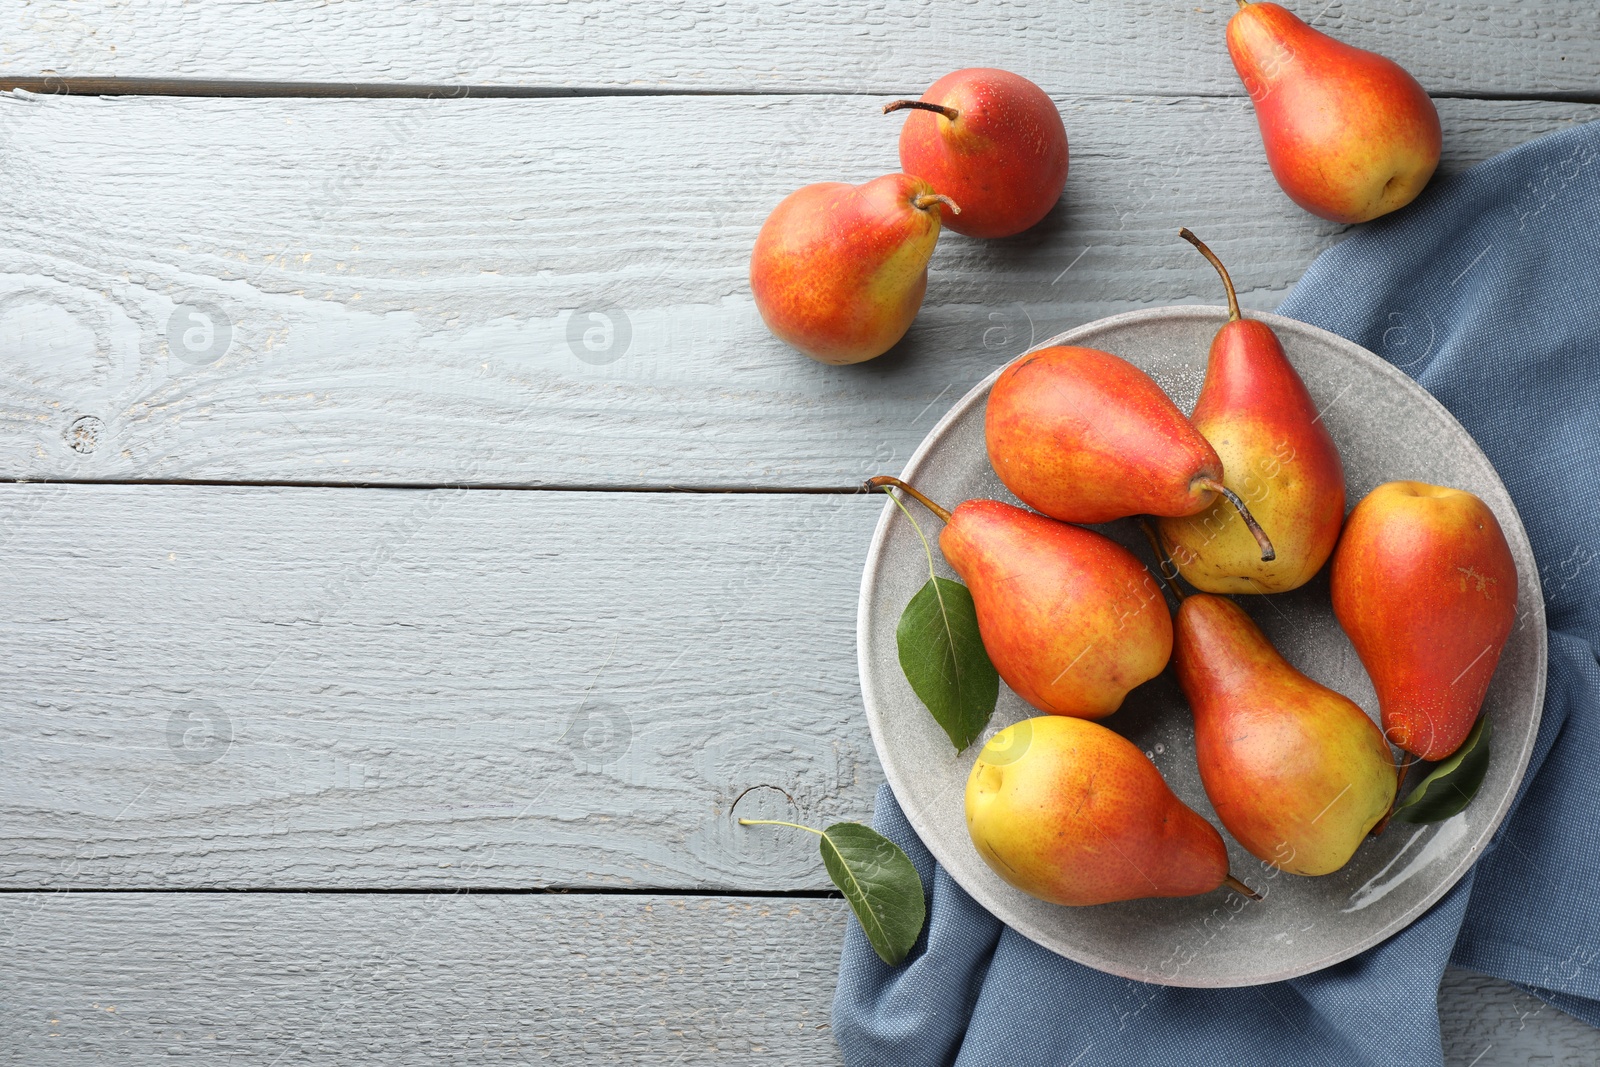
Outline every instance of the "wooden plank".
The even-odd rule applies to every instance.
[[[140,1065],[186,1055],[239,1064],[427,1062],[696,1064],[721,1063],[835,1064],[841,1062],[828,1022],[847,912],[842,901],[670,897],[254,895],[158,894],[0,896],[0,1010],[6,1018],[6,1051],[32,1067],[111,1061]],[[1447,1067],[1580,1067],[1600,1058],[1600,1032],[1494,979],[1450,968],[1439,995]]]
[[[608,886],[819,889],[829,886],[810,834],[736,826],[739,815],[825,823],[869,817],[880,774],[861,708],[854,649],[856,588],[881,501],[866,497],[182,487],[176,486],[0,486],[5,584],[0,650],[9,681],[0,697],[0,888],[421,887]]]
[[[0,213],[0,473],[7,477],[589,486],[838,486],[903,462],[931,424],[966,388],[1037,338],[1116,311],[1167,303],[1219,303],[1216,276],[1174,233],[1191,224],[1227,258],[1252,307],[1271,307],[1342,229],[1300,212],[1274,187],[1247,103],[1234,99],[1062,99],[1076,147],[1066,200],[1036,232],[998,243],[947,235],[936,255],[927,305],[906,342],[883,359],[853,369],[818,366],[769,337],[748,298],[747,253],[765,213],[789,190],[815,179],[865,180],[894,166],[895,123],[858,95],[821,97],[430,101],[0,98],[0,163],[11,180]],[[1600,113],[1594,105],[1443,100],[1450,170]]]
[[[918,92],[944,73],[966,66],[1007,66],[1059,93],[1242,94],[1222,39],[1233,3],[1180,0],[1128,0],[1115,4],[887,0],[868,9],[840,0],[652,1],[605,5],[552,3],[492,5],[476,0],[331,4],[308,0],[173,5],[105,0],[35,0],[12,6],[0,75],[280,81],[356,85],[429,84],[637,90]],[[1449,4],[1420,4],[1406,0],[1298,0],[1289,7],[1342,40],[1392,56],[1434,92],[1592,92],[1600,72],[1594,7],[1585,0],[1457,0]]]
[[[1439,1008],[1445,1044],[1445,1067],[1520,1067],[1534,1063],[1546,1067],[1588,1067],[1600,1061],[1600,1031],[1508,983],[1459,968],[1447,969],[1439,995]]]
[[[727,898],[490,896],[282,896],[190,894],[72,894],[0,898],[0,1047],[0,1061],[39,1067],[106,1062],[141,1064],[188,1056],[212,1064],[580,1064],[838,1064],[828,1019],[847,910],[837,901]]]

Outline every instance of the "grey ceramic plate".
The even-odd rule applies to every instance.
[[[976,753],[995,731],[1036,713],[1005,687],[988,733],[958,754],[912,692],[898,665],[894,634],[900,612],[928,576],[922,546],[904,518],[888,504],[875,533],[864,576],[858,617],[858,652],[868,721],[889,782],[921,839],[963,888],[1016,931],[1063,956],[1110,973],[1154,983],[1198,987],[1238,986],[1288,979],[1341,962],[1406,927],[1456,883],[1479,855],[1505,815],[1528,762],[1543,703],[1547,638],[1537,570],[1520,518],[1491,464],[1460,424],[1416,383],[1366,350],[1325,331],[1275,315],[1251,314],[1273,326],[1316,401],[1342,453],[1351,505],[1385,480],[1410,479],[1468,489],[1489,503],[1506,533],[1519,570],[1519,619],[1485,701],[1494,729],[1490,768],[1480,792],[1467,810],[1446,822],[1420,827],[1399,824],[1363,844],[1346,868],[1322,878],[1301,878],[1265,867],[1225,835],[1234,872],[1266,895],[1262,903],[1248,903],[1223,891],[1197,897],[1070,908],[1040,902],[1008,886],[985,865],[971,844],[964,824],[964,787]],[[1186,411],[1197,396],[1210,340],[1227,315],[1221,308],[1175,307],[1122,314],[1067,332],[1044,344],[1082,344],[1119,354],[1150,373]],[[1331,614],[1325,573],[1300,591],[1269,598],[1238,598],[1295,667],[1356,700],[1376,720],[1373,689],[1354,651]],[[986,462],[982,415],[993,375],[965,396],[933,430],[910,461],[904,476],[945,507],[976,496],[1012,501]],[[1169,671],[1134,692],[1106,724],[1144,748],[1181,798],[1220,827],[1198,781],[1190,714]],[[1100,528],[1147,559],[1149,553],[1137,529],[1125,521]],[[939,522],[918,517],[931,537]]]

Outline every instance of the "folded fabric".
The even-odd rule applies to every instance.
[[[882,965],[854,923],[847,934],[834,1010],[834,1032],[851,1065],[1057,1067],[1140,1064],[1441,1064],[1436,992],[1447,961],[1514,982],[1570,1013],[1600,1027],[1600,813],[1600,662],[1600,307],[1600,122],[1543,137],[1434,185],[1410,208],[1359,230],[1316,261],[1279,311],[1360,343],[1412,376],[1447,406],[1487,452],[1519,508],[1538,561],[1550,633],[1549,685],[1537,744],[1515,808],[1473,871],[1420,920],[1385,943],[1343,964],[1291,981],[1242,989],[1194,990],[1149,985],[1110,976],[1056,956],[1005,927],[956,885],[917,839],[886,786],[879,794],[875,825],[910,854],[929,892],[929,924],[909,960],[896,969]]]

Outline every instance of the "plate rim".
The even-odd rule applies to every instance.
[[[1191,988],[1238,988],[1278,982],[1315,973],[1354,957],[1410,927],[1453,889],[1476,863],[1501,828],[1523,784],[1541,724],[1547,690],[1548,632],[1541,578],[1519,509],[1495,466],[1473,436],[1437,398],[1414,379],[1364,347],[1323,328],[1271,312],[1245,310],[1244,317],[1263,322],[1279,333],[1298,333],[1332,345],[1391,379],[1397,386],[1418,397],[1458,430],[1493,476],[1512,509],[1507,541],[1534,563],[1530,574],[1519,573],[1519,581],[1527,581],[1532,601],[1536,660],[1532,723],[1517,755],[1512,785],[1498,803],[1484,831],[1434,889],[1391,924],[1309,964],[1235,980],[1182,981],[1182,974],[1171,976],[1118,966],[1116,960],[1068,953],[1026,921],[1017,926],[992,904],[985,889],[964,884],[930,841],[930,831],[918,813],[903,805],[902,812],[931,855],[974,900],[1008,927],[1056,955],[1115,976],[1157,985]],[[1155,319],[1187,318],[1221,322],[1229,316],[1227,307],[1188,304],[1139,309],[1108,316],[1066,330],[1025,349],[973,385],[923,437],[899,476],[911,482],[950,426],[986,397],[996,378],[1018,358],[1047,347],[1074,344],[1078,339],[1114,327]],[[899,788],[899,776],[886,756],[879,711],[873,698],[867,651],[873,585],[881,566],[889,525],[898,509],[887,501],[875,526],[863,572],[857,607],[857,660],[863,700],[873,744],[888,785],[898,798],[910,793]]]

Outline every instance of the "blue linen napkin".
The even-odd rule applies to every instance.
[[[1416,924],[1355,959],[1297,980],[1242,989],[1194,990],[1155,986],[1106,975],[1052,954],[1005,927],[958,887],[918,840],[886,786],[879,792],[874,825],[908,852],[930,892],[928,927],[906,964],[883,966],[853,922],[847,934],[833,1016],[836,1037],[849,1065],[1072,1067],[1115,1065],[1442,1063],[1436,992],[1447,961],[1512,981],[1569,1013],[1600,1027],[1600,708],[1600,159],[1600,122],[1548,135],[1434,185],[1409,209],[1363,228],[1318,259],[1279,311],[1347,337],[1393,362],[1441,400],[1486,450],[1519,508],[1538,561],[1551,633],[1548,691],[1536,748],[1515,809],[1473,871]]]

